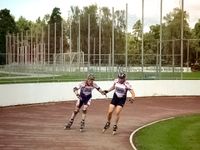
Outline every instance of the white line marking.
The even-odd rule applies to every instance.
[[[142,126],[133,131],[129,138],[130,143],[133,149],[133,150],[137,150],[136,146],[134,145],[133,140],[132,140],[135,133],[144,128],[153,124],[164,121],[176,118],[174,117],[170,117],[168,118],[162,119],[155,121],[152,122]]]

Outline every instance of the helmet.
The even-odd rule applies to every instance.
[[[87,79],[90,80],[95,80],[95,78],[94,74],[88,74]]]
[[[126,74],[123,72],[119,72],[118,74],[118,78],[123,79],[127,78],[126,77]]]

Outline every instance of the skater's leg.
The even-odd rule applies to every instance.
[[[79,108],[77,107],[76,107],[72,114],[70,118],[70,120],[74,120],[76,116],[79,112]]]
[[[72,114],[68,122],[65,126],[64,129],[69,129],[72,125],[75,118],[79,111],[79,108],[75,108],[75,109]]]
[[[64,129],[70,129],[70,128],[72,125],[74,120],[80,109],[83,104],[80,100],[77,100],[75,108],[71,115],[71,116],[68,122],[65,126]]]
[[[70,120],[74,120],[76,116],[79,112],[80,108],[82,107],[83,103],[79,98],[76,103],[75,108],[71,116]]]
[[[107,122],[110,122],[112,118],[113,110],[114,112],[115,106],[112,104],[110,104],[108,109],[107,118]]]
[[[117,105],[115,111],[116,112],[115,125],[117,125],[120,118],[120,114],[122,110],[123,107],[119,105]]]
[[[118,127],[118,123],[120,118],[120,114],[122,110],[123,107],[119,105],[118,104],[115,110],[116,114],[115,123],[113,127],[113,136],[116,132]]]
[[[114,112],[115,106],[112,104],[110,104],[108,110],[107,117],[107,121],[103,129],[103,133],[104,132],[110,127],[110,123],[112,116],[113,110]]]
[[[82,132],[85,126],[85,121],[88,107],[90,106],[88,105],[83,105],[82,115],[82,119],[80,127],[80,131]]]
[[[89,105],[83,105],[82,116],[82,120],[85,120],[87,112],[88,106]]]

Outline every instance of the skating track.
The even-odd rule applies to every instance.
[[[78,115],[71,130],[63,130],[64,124],[71,114],[74,108],[74,102],[71,101],[28,105],[0,107],[0,150],[132,150],[131,146],[129,142],[129,136],[133,130],[145,124],[159,119],[189,114],[200,113],[200,97],[140,97],[132,104],[127,102],[121,114],[119,125],[118,133],[113,136],[111,127],[104,135],[101,131],[106,121],[106,114],[110,100],[93,100],[87,114],[85,132],[79,133],[80,120],[81,114]]]

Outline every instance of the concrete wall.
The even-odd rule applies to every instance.
[[[64,83],[47,83],[25,84],[6,84],[0,85],[0,106],[5,106],[23,104],[39,103],[46,102],[59,101],[76,100],[76,97],[73,92],[72,88],[80,83],[78,82],[66,82]],[[200,96],[200,80],[146,80],[142,81],[141,79],[136,81],[130,81],[134,88],[137,97],[150,96]],[[103,89],[107,89],[111,87],[114,81],[97,81],[96,83]],[[101,98],[105,98],[105,96],[102,96],[98,91],[94,90],[93,93],[93,99]],[[107,95],[110,99],[112,97],[113,91]],[[127,95],[130,96],[130,94]]]

